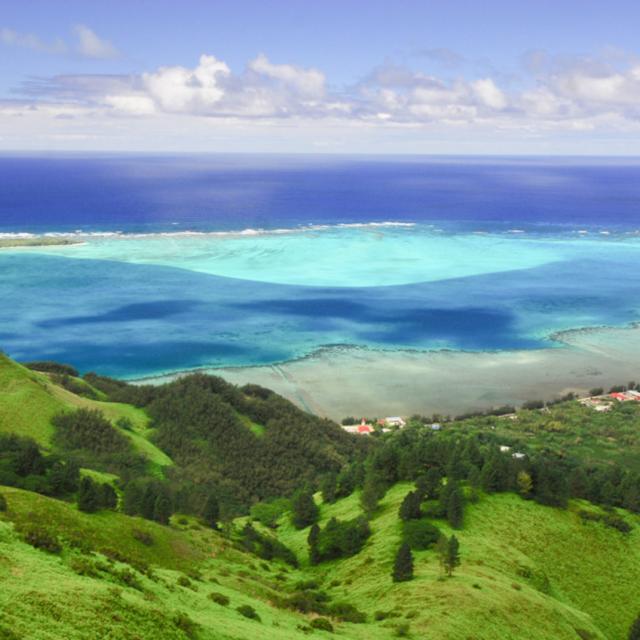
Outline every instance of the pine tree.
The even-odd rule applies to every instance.
[[[360,502],[365,514],[368,518],[372,517],[377,509],[379,500],[383,497],[386,491],[386,485],[376,476],[373,473],[369,472],[366,477],[360,498]]]
[[[318,524],[314,523],[311,527],[307,540],[309,547],[309,552],[310,564],[315,565],[319,563],[321,559],[319,545],[320,532],[320,528]]]
[[[298,529],[302,529],[318,521],[319,515],[319,509],[314,500],[311,491],[307,490],[301,490],[292,498],[292,524]]]
[[[640,614],[638,616],[630,628],[628,636],[628,640],[640,640]]]
[[[452,577],[454,569],[460,565],[459,543],[455,535],[452,535],[450,539],[448,540],[446,557],[445,562],[445,566],[448,576]]]
[[[325,476],[322,480],[320,486],[323,502],[329,504],[335,502],[337,495],[337,475],[334,473],[330,473]]]
[[[142,495],[140,509],[140,515],[145,518],[150,520],[154,519],[155,504],[158,496],[155,485],[152,483],[148,483],[144,489]]]
[[[403,543],[400,547],[395,558],[392,576],[393,582],[401,582],[413,579],[413,556],[410,548],[407,543]]]
[[[441,471],[438,467],[430,467],[425,476],[423,488],[423,498],[432,499],[438,499],[442,484],[443,475]]]
[[[220,513],[219,504],[215,495],[209,494],[205,503],[202,516],[207,525],[213,529],[217,529]]]
[[[457,529],[462,527],[464,515],[464,498],[461,488],[456,484],[449,493],[447,504],[447,520],[452,527]]]
[[[399,518],[404,521],[415,519],[419,519],[421,516],[421,499],[419,491],[412,491],[407,494],[403,500],[399,509]]]
[[[622,504],[624,508],[637,513],[640,512],[640,474],[628,473],[627,474],[621,484],[620,489],[622,496]]]
[[[118,497],[116,492],[112,485],[108,483],[103,483],[100,487],[100,503],[103,508],[110,509],[116,509],[118,502]]]
[[[100,505],[100,496],[98,488],[95,482],[88,477],[83,477],[80,483],[78,494],[78,509],[85,512],[90,513],[97,511]]]
[[[154,505],[153,518],[155,521],[165,525],[169,523],[170,518],[172,511],[171,501],[168,495],[164,490],[158,494]]]

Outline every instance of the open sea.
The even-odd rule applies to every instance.
[[[20,238],[65,237],[76,245],[0,248],[0,349],[18,360],[53,359],[118,377],[138,378],[194,368],[269,364],[304,357],[330,345],[357,345],[374,349],[496,351],[555,347],[555,333],[582,327],[623,326],[640,320],[640,161],[591,159],[364,158],[259,156],[22,156],[0,156],[0,242]]]

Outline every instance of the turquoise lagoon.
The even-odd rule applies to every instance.
[[[588,225],[524,225],[432,222],[378,221],[230,231],[90,232],[66,233],[79,244],[0,250],[0,344],[7,353],[21,360],[51,358],[123,378],[140,378],[195,368],[264,365],[305,357],[327,346],[346,345],[382,350],[515,351],[561,346],[552,338],[558,332],[582,327],[621,326],[640,320],[640,238],[634,230]]]

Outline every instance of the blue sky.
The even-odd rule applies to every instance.
[[[640,2],[613,0],[460,1],[372,0],[179,2],[137,0],[104,2],[33,0],[4,3],[0,15],[0,149],[266,151],[421,153],[540,153],[637,154],[640,150],[640,50],[637,37]]]

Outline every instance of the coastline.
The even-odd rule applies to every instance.
[[[66,246],[84,244],[80,241],[67,238],[54,238],[48,237],[37,236],[33,237],[20,237],[6,238],[0,237],[0,249],[7,248],[24,248],[37,247]]]
[[[634,323],[622,328],[600,327],[573,329],[554,334],[553,339],[559,346],[533,350],[484,352],[452,351],[383,350],[345,345],[323,347],[306,356],[282,363],[241,367],[202,368],[196,371],[217,375],[234,384],[254,383],[272,389],[308,411],[338,420],[348,415],[367,416],[426,414],[457,414],[507,404],[518,405],[533,399],[551,399],[570,392],[585,392],[594,387],[606,387],[637,378],[640,370],[640,325]],[[155,377],[135,379],[136,383],[163,383],[189,373],[185,371]]]

